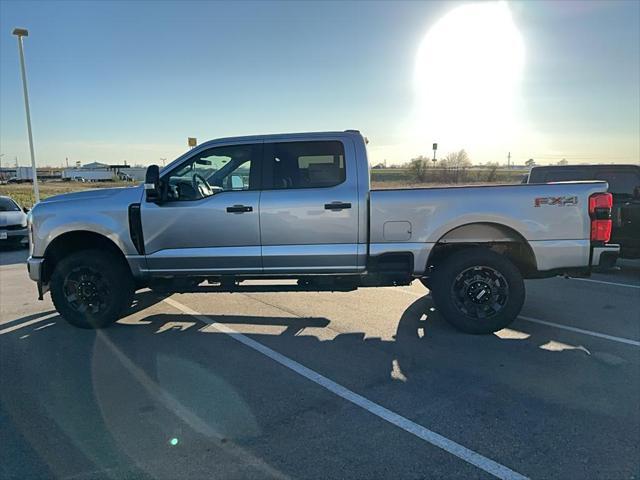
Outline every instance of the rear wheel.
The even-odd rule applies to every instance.
[[[115,322],[126,308],[130,307],[134,291],[134,283],[131,273],[125,263],[116,254],[95,250],[84,250],[72,254],[62,259],[56,266],[51,279],[51,293],[53,302],[58,312],[71,324],[78,327],[92,329],[105,327]]]
[[[479,334],[492,333],[508,326],[520,313],[525,297],[524,283],[520,272],[508,258],[484,248],[474,248],[454,253],[437,266],[431,281],[434,302],[441,315],[456,328],[468,333]]]

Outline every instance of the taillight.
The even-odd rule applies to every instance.
[[[611,215],[611,211],[613,203],[612,195],[609,193],[600,193],[589,196],[589,213],[591,220],[591,241],[596,241],[606,243],[610,241],[612,225]]]

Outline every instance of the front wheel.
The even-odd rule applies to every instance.
[[[520,312],[525,298],[524,282],[518,268],[507,258],[486,248],[473,248],[452,254],[437,267],[432,278],[432,295],[437,309],[448,322],[461,331],[474,334],[485,334],[497,331],[510,325]]]
[[[63,258],[56,266],[51,279],[51,291],[52,299],[57,311],[71,324],[77,327],[90,329],[103,328],[115,322],[126,308],[130,306],[135,287],[131,273],[125,263],[114,254],[96,250],[82,250]]]

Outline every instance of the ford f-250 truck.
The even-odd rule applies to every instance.
[[[437,309],[454,327],[469,333],[489,333],[505,327],[519,314],[525,297],[523,278],[536,278],[566,273],[586,275],[608,255],[617,255],[619,246],[608,244],[611,228],[611,198],[605,182],[385,190],[371,190],[369,166],[364,137],[357,131],[253,136],[212,140],[189,151],[164,168],[149,167],[145,184],[138,187],[94,190],[56,196],[40,202],[30,213],[31,256],[28,260],[29,275],[38,285],[40,298],[50,289],[55,308],[71,324],[86,328],[102,328],[117,320],[130,305],[136,289],[147,287],[167,292],[204,291],[314,290],[345,291],[368,286],[406,285],[419,278],[431,291]],[[282,285],[241,285],[247,279],[295,279]]]

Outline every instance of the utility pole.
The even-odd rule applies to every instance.
[[[28,94],[25,63],[23,48],[23,41],[21,37],[28,36],[28,30],[19,28],[15,28],[12,33],[17,37],[20,60],[22,79],[26,116],[31,160],[32,170],[32,178],[34,191],[35,203],[39,203],[40,199],[37,176],[37,171],[34,151],[30,112]]]
[[[510,162],[511,156],[510,152],[508,152],[507,163],[507,168],[509,171],[510,167]]]

